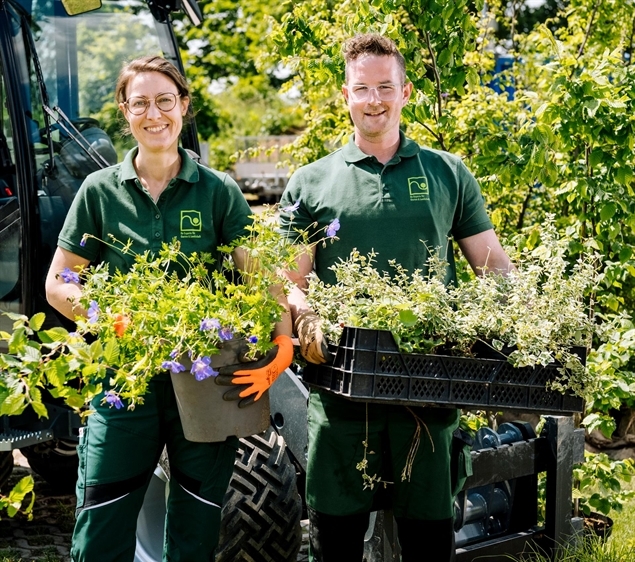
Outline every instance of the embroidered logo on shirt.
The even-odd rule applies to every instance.
[[[408,178],[408,184],[410,196],[410,201],[426,201],[430,200],[429,193],[427,178],[424,176],[420,177],[412,177]]]
[[[202,222],[201,212],[196,210],[181,210],[180,225],[181,238],[201,238]]]

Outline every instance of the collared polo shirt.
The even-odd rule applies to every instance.
[[[58,246],[95,263],[105,262],[109,264],[111,273],[118,269],[123,272],[128,271],[134,261],[134,255],[122,253],[105,242],[111,242],[111,235],[122,242],[132,241],[131,251],[138,254],[148,250],[155,253],[160,250],[163,242],[171,242],[174,238],[181,243],[181,251],[187,255],[195,252],[210,252],[216,260],[215,267],[220,268],[221,256],[217,246],[230,243],[245,233],[251,211],[238,186],[228,175],[205,167],[192,160],[184,149],[179,148],[182,164],[179,174],[170,182],[156,203],[140,182],[133,164],[137,151],[134,147],[121,163],[90,174],[83,183],[71,206],[58,240]],[[86,232],[102,240],[89,239],[82,247],[81,240]]]
[[[308,229],[315,240],[324,235],[324,228],[336,218],[341,222],[336,241],[316,244],[315,270],[321,281],[335,283],[335,275],[329,268],[341,259],[346,259],[355,248],[364,256],[373,250],[376,254],[374,266],[377,270],[395,273],[388,261],[394,260],[411,273],[418,268],[424,271],[431,251],[438,251],[449,263],[446,282],[455,281],[455,270],[451,238],[458,240],[492,229],[478,184],[459,157],[445,152],[422,147],[400,133],[400,145],[392,159],[385,164],[362,152],[355,143],[353,134],[346,146],[315,162],[298,169],[290,179],[281,201],[281,208],[300,202],[297,210],[280,214],[281,231],[290,239],[296,239],[296,230]]]

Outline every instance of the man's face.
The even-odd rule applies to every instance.
[[[403,84],[403,74],[396,59],[390,56],[364,55],[348,64],[347,71],[348,76],[347,82],[342,89],[348,104],[351,117],[355,126],[356,134],[369,142],[379,142],[398,133],[400,121],[401,111],[407,102],[412,90],[412,83]]]

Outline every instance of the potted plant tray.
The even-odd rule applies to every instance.
[[[303,369],[303,379],[309,386],[324,389],[352,400],[400,404],[412,406],[436,406],[472,409],[528,411],[544,414],[570,414],[583,411],[583,399],[573,394],[565,394],[547,389],[547,383],[559,375],[557,362],[544,366],[515,368],[499,352],[488,353],[489,357],[469,357],[429,354],[406,354],[400,352],[391,332],[344,326],[338,346],[329,346],[334,359],[327,365],[309,365]],[[584,363],[587,350],[577,347],[574,351]]]

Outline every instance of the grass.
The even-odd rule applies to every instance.
[[[584,540],[581,545],[568,547],[562,550],[556,562],[635,562],[635,498],[623,506],[623,511],[618,513],[612,512],[610,516],[614,522],[613,532],[608,540],[602,541],[596,538]],[[519,559],[510,556],[510,562],[551,562],[547,556],[533,552]],[[635,487],[635,482],[629,485]]]
[[[63,562],[64,558],[60,555],[54,547],[50,547],[37,552],[37,559],[29,559],[32,560],[36,560],[39,562]],[[22,558],[21,558],[18,551],[11,549],[0,550],[0,562],[30,562]]]

